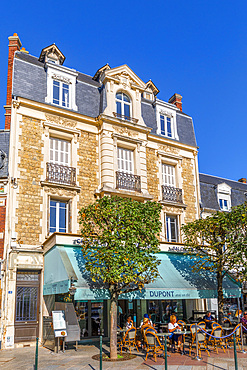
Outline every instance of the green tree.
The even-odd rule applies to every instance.
[[[86,270],[89,271],[92,281],[97,281],[107,286],[110,296],[110,354],[111,358],[117,358],[117,301],[120,294],[143,289],[144,285],[154,281],[158,274],[158,266],[160,262],[155,254],[159,252],[159,241],[157,237],[161,229],[160,215],[161,205],[155,202],[149,202],[143,203],[126,198],[114,197],[105,196],[94,203],[80,210],[80,217],[81,231],[83,244],[82,249]]]
[[[198,257],[193,268],[197,271],[204,270],[208,270],[216,273],[217,279],[219,320],[221,324],[223,320],[223,278],[228,274],[232,274],[239,281],[246,279],[247,275],[247,203],[232,208],[231,212],[225,212],[219,211],[212,215],[204,219],[199,219],[187,224],[182,227],[185,239],[185,245],[192,258],[196,255]]]

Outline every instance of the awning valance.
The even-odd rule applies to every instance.
[[[119,298],[126,299],[188,299],[217,298],[217,286],[216,275],[205,270],[198,272],[193,272],[193,260],[187,255],[180,253],[160,252],[157,257],[162,261],[159,267],[160,277],[156,279],[153,283],[146,285],[142,292],[137,291],[127,294],[123,294]],[[75,300],[90,300],[109,299],[109,294],[108,290],[103,288],[96,283],[92,282],[89,274],[85,269],[84,261],[80,246],[56,246],[47,252],[44,258],[44,295],[67,293],[69,289],[71,277],[76,281],[75,285],[76,287]],[[223,287],[224,297],[241,297],[241,289],[235,281],[226,275],[223,282]]]

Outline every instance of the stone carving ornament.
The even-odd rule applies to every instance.
[[[75,128],[73,127],[75,127],[77,123],[75,121],[64,118],[57,116],[49,114],[46,113],[45,116],[47,121],[54,124],[61,125],[67,127]]]
[[[178,149],[175,148],[167,145],[159,145],[159,150],[162,151],[166,152],[168,153],[177,154],[179,153]]]
[[[115,128],[115,132],[117,132],[117,133],[131,137],[138,136],[138,133],[134,132],[134,131],[127,128],[127,127],[124,127],[120,128]]]

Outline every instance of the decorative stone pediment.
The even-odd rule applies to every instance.
[[[53,44],[43,49],[42,50],[39,59],[39,61],[44,62],[51,61],[58,64],[62,65],[64,63],[65,57],[59,49],[55,44]]]
[[[146,84],[129,68],[126,64],[112,69],[106,69],[102,75],[102,83],[106,80],[112,80],[123,85],[123,87],[127,87],[139,89],[140,91],[145,90],[146,86]]]

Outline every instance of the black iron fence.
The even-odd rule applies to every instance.
[[[162,200],[165,200],[178,203],[183,203],[182,194],[182,189],[177,188],[165,185],[162,185]]]
[[[137,175],[127,173],[118,171],[116,171],[116,188],[119,189],[123,189],[130,190],[134,191],[141,192],[141,177]]]
[[[52,163],[47,163],[47,167],[46,180],[47,181],[60,184],[76,186],[76,168],[66,166]]]

